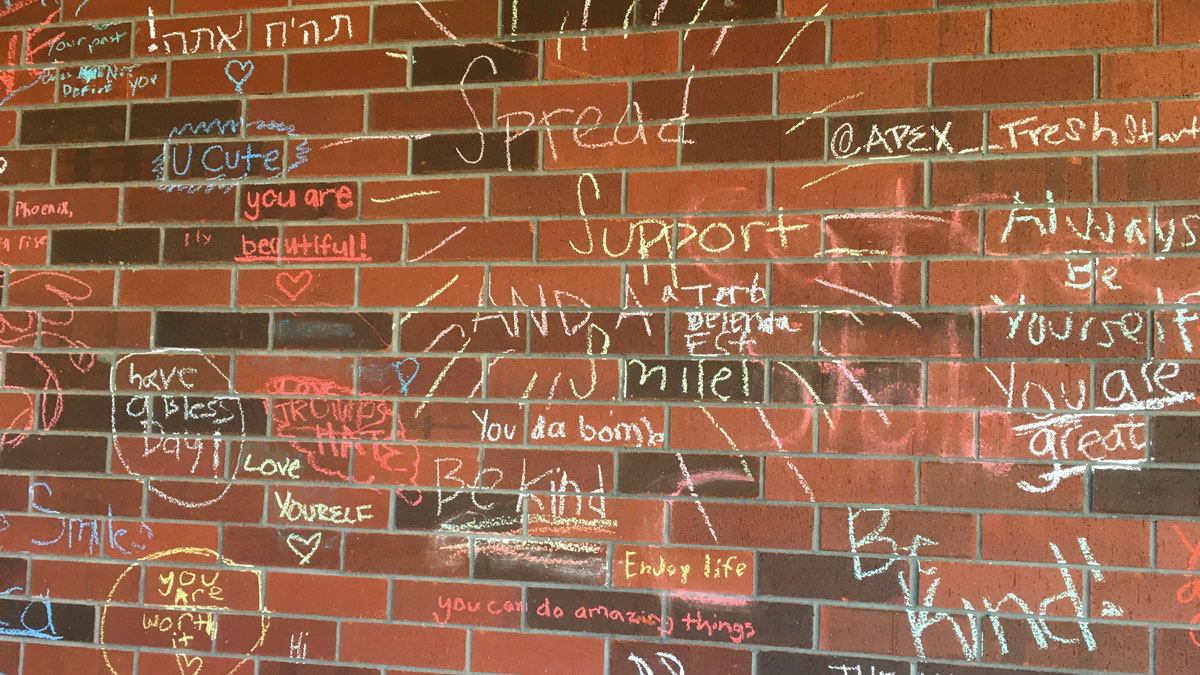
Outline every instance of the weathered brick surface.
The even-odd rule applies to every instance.
[[[1186,675],[1200,672],[1200,256],[1200,1],[1176,0],[5,0],[0,13],[0,675],[392,675],[470,673],[517,675],[1015,675],[1023,673]]]

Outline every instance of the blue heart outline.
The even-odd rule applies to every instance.
[[[250,60],[231,59],[225,66],[224,71],[226,76],[235,86],[236,93],[243,93],[243,86],[250,78],[255,68],[254,63]],[[240,80],[234,78],[230,71],[231,67],[236,64],[241,67],[245,73]]]

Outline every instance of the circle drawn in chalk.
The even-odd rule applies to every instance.
[[[6,157],[0,157],[0,174],[5,173],[8,167],[8,161]]]
[[[99,623],[99,643],[104,661],[111,675],[131,675],[118,672],[108,653],[108,646],[105,642],[105,629],[108,609],[117,593],[118,589],[129,573],[138,568],[138,563],[156,561],[175,555],[189,555],[212,556],[212,564],[219,564],[238,569],[251,569],[258,581],[258,588],[255,594],[259,599],[257,611],[260,617],[260,633],[254,645],[249,648],[245,657],[231,667],[225,675],[233,673],[240,669],[264,643],[270,626],[270,611],[265,607],[262,590],[263,584],[263,573],[258,570],[253,570],[250,565],[239,564],[222,556],[216,551],[202,547],[181,547],[148,555],[141,558],[124,568],[110,589],[101,609]],[[201,659],[201,667],[194,672],[197,675],[203,672],[203,663]]]
[[[139,385],[151,384],[134,388],[118,389],[117,378],[124,365],[139,357],[148,357],[160,362],[165,357],[187,357],[188,364],[197,365],[203,363],[214,373],[232,390],[232,381],[211,359],[194,349],[165,349],[126,355],[117,360],[110,371],[109,389],[111,405],[111,427],[114,453],[127,473],[138,476],[144,475],[133,467],[122,449],[119,435],[128,423],[134,419],[142,428],[142,457],[149,457],[159,452],[170,454],[169,446],[173,443],[176,457],[182,461],[184,448],[194,449],[197,457],[188,473],[198,477],[202,453],[207,443],[211,443],[213,457],[211,478],[223,480],[224,484],[219,494],[209,500],[195,501],[172,496],[149,482],[150,491],[169,502],[185,508],[202,508],[217,503],[228,493],[237,477],[238,465],[234,465],[230,478],[226,481],[219,473],[221,466],[219,458],[224,441],[219,426],[235,421],[236,441],[241,445],[245,440],[245,417],[240,399],[236,396],[209,394],[202,396],[209,402],[198,418],[193,416],[194,406],[189,403],[185,395],[170,395],[163,392],[177,383],[188,390],[196,386],[187,382],[188,376],[200,375],[197,368],[185,368],[181,371],[173,365],[169,371],[160,365],[147,374],[136,374],[129,363],[129,385],[133,385],[136,376]],[[186,430],[182,433],[169,433],[160,421],[155,421],[156,401],[162,399],[165,417],[179,415],[184,422],[197,421],[203,426],[204,415],[216,416],[214,405],[232,416],[215,420],[210,434],[200,434]],[[119,397],[130,399],[122,406],[119,401]],[[173,400],[182,397],[184,402],[182,406]],[[151,438],[155,433],[162,438]],[[140,400],[140,409],[135,407]]]

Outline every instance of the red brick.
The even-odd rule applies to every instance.
[[[1053,391],[1058,391],[1060,384],[1074,392],[1078,380],[1083,380],[1085,389],[1090,389],[1092,378],[1086,364],[1070,364],[1027,362],[993,363],[946,362],[929,364],[928,393],[929,405],[937,407],[978,407],[982,408],[1003,407],[1020,408],[1037,407],[1040,400],[1037,387],[1046,387]],[[1013,400],[1007,399],[1010,391]]]
[[[1100,93],[1103,98],[1180,97],[1191,96],[1200,86],[1200,50],[1186,50],[1154,51],[1119,53],[1102,55],[1100,67],[1101,76]]]
[[[460,670],[466,666],[466,631],[457,629],[366,623],[347,622],[342,624],[342,631],[339,656],[342,660],[351,662],[382,663],[423,668],[449,669]],[[386,595],[381,593],[381,598],[386,600]]]
[[[983,53],[985,45],[985,14],[981,12],[947,12],[934,14],[914,14],[837,19],[833,23],[833,60],[837,62],[921,58],[944,56],[963,56]]]
[[[425,16],[418,6],[405,3],[376,6],[374,17],[375,37],[377,41],[395,42],[441,40],[445,35],[434,21]],[[439,24],[454,26],[454,35],[461,38],[482,37],[496,37],[497,8],[467,0],[451,0],[425,6]]]
[[[953,506],[969,508],[1077,511],[1081,509],[1083,500],[1083,482],[1078,475],[1066,479],[1053,491],[1041,493],[1028,492],[1017,486],[1022,480],[1034,486],[1039,484],[1039,475],[1053,469],[1050,464],[1035,464],[943,462],[927,462],[922,465],[921,482],[921,503],[930,506]]]
[[[655,72],[677,72],[679,35],[674,31],[635,32],[627,37],[619,35],[591,36],[585,38],[562,38],[560,54],[559,38],[554,40],[552,49],[547,49],[545,69],[547,79],[586,79],[594,77],[625,77]]]
[[[795,458],[786,459],[768,456],[766,464],[766,495],[768,499],[780,499],[792,501],[816,501],[823,502],[841,500],[862,503],[895,504],[913,504],[915,499],[915,465],[908,461],[871,459]]]
[[[685,90],[687,94],[687,111],[689,118],[721,117],[770,114],[773,103],[772,78],[763,74],[735,74],[717,76],[659,79],[634,82],[633,99],[638,105],[638,110],[647,120],[668,120],[682,115]]]
[[[302,269],[298,268],[281,270],[267,269],[242,269],[238,271],[236,306],[246,307],[257,306],[281,306],[304,305],[334,306],[347,305],[353,303],[355,284],[353,269]]]
[[[235,79],[245,73],[236,66],[229,66],[230,60],[226,58],[176,60],[171,62],[171,96],[227,96],[235,92],[235,86],[226,72],[227,65]],[[253,59],[253,70],[251,76],[243,83],[241,91],[247,94],[280,95],[284,90],[284,72],[285,58],[281,56],[259,56]]]
[[[569,216],[579,214],[581,209],[588,214],[610,214],[620,212],[621,176],[613,173],[593,174],[594,181],[581,177],[566,175],[540,176],[497,176],[492,179],[490,214],[500,217],[546,215]]]
[[[1173,200],[1196,199],[1200,193],[1196,186],[1196,181],[1200,174],[1187,154],[1170,154],[1166,155],[1139,155],[1105,158],[1101,160],[1100,199],[1112,201]]]
[[[809,23],[799,21],[760,25],[737,25],[727,28],[701,28],[690,31],[684,42],[683,71],[688,72],[693,66],[697,70],[764,68],[818,64],[824,62],[826,28],[823,22]]]
[[[31,569],[29,595],[52,594],[56,598],[66,600],[80,600],[98,602],[115,602],[138,603],[138,590],[141,584],[141,569],[134,569],[126,572],[127,566],[123,564],[95,563],[76,561],[34,560]]]
[[[575,636],[533,635],[484,631],[476,631],[472,637],[471,669],[475,670],[504,673],[515,675],[551,675],[566,667],[570,672],[591,675],[599,675],[605,671],[604,643],[601,639]]]
[[[775,204],[778,209],[842,209],[872,207],[890,208],[920,205],[924,181],[920,165],[893,163],[868,164],[864,163],[839,166],[811,166],[781,167],[775,170]]]
[[[684,211],[689,213],[758,210],[765,208],[766,176],[762,170],[739,170],[672,172],[647,172],[631,174],[628,179],[628,210],[635,213],[650,213]]]
[[[998,8],[993,11],[992,48],[998,52],[1061,50],[1108,47],[1151,45],[1154,40],[1154,3],[1148,0],[1132,0],[1124,2],[1096,3],[1054,6]],[[1070,30],[1063,30],[1063,26],[1070,26]]]
[[[489,259],[494,260],[526,260],[532,258],[533,244],[533,225],[525,221],[489,221],[485,222],[450,223],[426,223],[410,226],[408,240],[408,262],[445,262]]]
[[[362,218],[367,219],[416,219],[450,217],[482,217],[485,212],[485,180],[470,178],[444,179],[432,179],[424,178],[365,183],[362,192]]]
[[[342,89],[398,88],[407,85],[406,60],[388,56],[385,50],[336,51],[321,53],[293,53],[288,55],[288,92],[324,91]]]
[[[1089,56],[1057,56],[1029,59],[1005,59],[941,62],[934,64],[933,101],[934,105],[982,105],[1010,103],[1091,99],[1093,90],[1093,59]]]
[[[872,213],[845,213],[826,217],[824,226],[826,255],[830,257],[852,257],[856,255],[963,255],[979,253],[979,217],[971,212],[957,210],[952,212],[919,212],[887,211]]]
[[[1069,562],[1073,564],[1086,564],[1077,546],[1073,544],[1080,536],[1086,538],[1093,555],[1104,565],[1138,567],[1147,567],[1150,557],[1150,533],[1148,524],[1143,522],[1109,519],[1077,518],[1019,515],[985,514],[982,519],[983,558],[994,560],[1055,563],[1053,552],[1045,542],[1056,541]]]
[[[678,501],[671,503],[671,522],[669,536],[672,543],[706,545],[711,542],[711,535],[707,528],[705,517],[712,523],[713,529],[720,533],[723,545],[760,548],[785,548],[789,550],[806,550],[811,548],[814,521],[812,509],[807,507],[758,504],[706,503],[703,515],[694,502]]]
[[[873,507],[864,509],[854,508],[835,508],[823,512],[819,549],[827,551],[851,551],[850,526],[853,519],[855,539],[860,541],[853,548],[868,554],[890,555],[899,550],[899,546],[909,546],[917,536],[926,536],[936,532],[937,547],[931,554],[954,558],[974,559],[977,545],[976,518],[968,513],[949,513],[925,510],[890,509],[886,511]],[[881,538],[877,540],[865,535],[878,528]],[[897,543],[897,549],[893,551],[887,538]],[[873,569],[865,559],[861,564],[867,570]],[[882,558],[878,564],[886,564]]]
[[[812,114],[827,110],[866,110],[919,107],[927,104],[928,68],[922,64],[895,65],[789,71],[780,74],[779,112],[784,113]]]
[[[774,265],[772,275],[777,284],[771,295],[771,303],[777,305],[860,306],[877,307],[883,305],[921,305],[921,269],[912,263],[892,263],[888,264],[841,262],[823,263],[787,263]]]
[[[931,261],[929,269],[929,305],[944,305],[990,306],[998,304],[994,297],[1007,304],[1016,304],[1021,296],[1028,305],[1062,305],[1087,304],[1090,297],[1090,287],[1076,287],[1090,282],[1090,275],[1074,276],[1070,273],[1071,266],[1085,266],[1089,264],[1085,258],[1061,260],[977,260]]]
[[[971,315],[965,314],[922,312],[887,312],[855,311],[853,318],[844,314],[831,314],[823,318],[820,334],[821,346],[833,356],[933,356],[946,357],[971,355],[974,349],[974,323]]]
[[[886,419],[873,410],[836,410],[831,412],[826,424],[822,425],[819,432],[819,451],[843,454],[857,454],[861,453],[918,456],[969,457],[974,454],[974,421],[968,413],[896,410],[887,410]]]
[[[130,306],[159,306],[172,305],[195,306],[229,306],[231,277],[228,271],[201,269],[146,269],[122,271],[119,304]]]
[[[1192,44],[1200,42],[1200,7],[1186,0],[1162,0],[1159,4],[1158,26],[1159,32],[1159,39],[1162,44]]]
[[[285,97],[271,97],[251,100],[247,106],[247,118],[253,120],[272,121],[294,126],[298,134],[324,134],[362,131],[363,125],[364,95],[347,94],[339,96]]]
[[[951,205],[989,203],[1012,203],[1017,192],[1031,204],[1049,191],[1053,193],[1057,202],[1086,201],[1091,195],[1093,166],[1091,159],[1073,157],[1065,158],[1011,159],[949,164],[939,162],[933,166],[933,203],[940,205]]]
[[[288,171],[291,177],[315,176],[343,176],[356,173],[367,175],[392,175],[408,173],[408,139],[391,137],[361,137],[350,143],[341,143],[337,141],[321,142],[308,146],[307,161]],[[291,156],[295,157],[300,152],[299,145],[305,141],[293,141],[290,145]]]
[[[266,577],[266,607],[272,611],[285,613],[316,614],[327,616],[383,619],[387,614],[387,580],[379,578],[352,578],[318,575],[271,572]]]
[[[889,12],[899,10],[932,8],[935,0],[848,0],[835,4],[827,3],[823,0],[785,0],[784,9],[787,16],[818,16],[818,12],[824,8],[823,15],[830,15],[872,12]],[[948,2],[944,1],[940,4],[964,4],[960,2]]]

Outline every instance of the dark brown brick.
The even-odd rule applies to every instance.
[[[28,564],[25,560],[18,558],[9,558],[5,557],[0,559],[0,587],[7,589],[17,587],[24,588]]]
[[[206,131],[225,132],[234,126],[228,122],[240,120],[242,111],[241,102],[236,100],[133,104],[130,122],[130,139],[179,137],[186,138],[193,137],[198,126],[213,123]]]
[[[458,492],[453,477],[443,478],[443,491],[418,491],[406,493],[407,499],[396,499],[394,527],[400,530],[440,531],[444,526],[451,527],[457,532],[517,534],[521,528],[521,512],[518,506],[519,495],[491,494],[483,490],[475,492],[469,490]],[[466,475],[467,469],[459,469],[454,475],[472,484],[477,476]],[[439,467],[447,477],[453,470],[453,466],[448,462]],[[482,508],[476,507],[475,502],[479,504]]]
[[[21,144],[53,144],[120,141],[125,139],[126,111],[125,106],[102,106],[98,107],[57,108],[23,111]]]
[[[831,405],[837,404],[866,405],[867,401],[859,393],[838,363],[823,361],[800,361],[774,364],[772,383],[772,401],[778,403],[799,403],[816,404],[808,388],[812,388],[824,404]],[[920,363],[854,361],[844,363],[848,371],[870,392],[875,403],[879,405],[918,405],[920,392],[921,368]],[[807,384],[798,380],[797,373]]]
[[[46,387],[47,375],[46,366],[54,372],[60,386],[66,389],[75,389],[108,391],[110,366],[102,360],[94,359],[78,362],[87,364],[86,370],[81,371],[72,355],[39,352],[35,354],[18,352],[10,352],[4,355],[4,368],[3,372],[4,384],[10,387],[32,389],[40,389]]]
[[[161,190],[156,187],[128,187],[125,192],[124,215],[126,223],[184,222],[228,222],[234,220],[235,193],[218,190],[207,192],[202,190],[197,192]]]
[[[758,594],[768,596],[780,596],[878,603],[891,603],[901,601],[901,593],[894,574],[880,574],[861,579],[856,578],[852,562],[845,557],[814,554],[763,553],[759,557],[757,565],[758,583]]]
[[[1024,669],[978,666],[966,666],[954,665],[953,670],[953,675],[1028,675],[1029,671]],[[937,664],[929,662],[923,662],[918,665],[918,672],[927,675],[939,675],[950,670],[945,664]],[[907,669],[907,663],[903,666]]]
[[[671,638],[678,640],[696,640],[721,644],[760,645],[805,649],[812,648],[813,608],[809,605],[758,600],[731,603],[717,599],[706,601],[700,597],[673,596],[668,599],[668,615],[674,622],[675,629]],[[794,672],[768,670],[767,672]]]
[[[162,145],[143,145],[60,148],[55,149],[56,160],[55,167],[56,182],[63,183],[148,181],[158,179],[154,162],[163,155]]]
[[[706,124],[690,124],[686,126],[685,137],[692,142],[683,146],[683,164],[700,164],[734,162],[774,162],[822,159],[823,155],[824,131],[819,124],[807,124],[788,134],[793,123],[788,120],[758,120],[743,122],[726,122]]]
[[[693,487],[699,497],[755,498],[759,496],[760,458],[753,456],[682,454],[640,452],[635,454],[622,456],[618,474],[618,493],[625,494],[690,495]]]
[[[0,474],[0,511],[25,511],[28,507],[28,495],[30,479],[26,476],[11,474]]]
[[[909,671],[909,664],[897,661],[884,660],[873,657],[856,657],[816,654],[804,654],[789,652],[763,652],[758,654],[758,671],[765,673],[844,673],[843,667],[848,667],[850,673],[858,673],[857,666],[864,673],[874,672],[879,675],[891,672],[897,675]],[[945,667],[930,665],[930,669],[918,671],[932,675],[938,672],[938,668]],[[960,666],[955,666],[953,671],[956,675],[960,670]]]
[[[1150,458],[1155,462],[1200,464],[1200,416],[1177,416],[1168,415],[1151,417],[1150,427]]]
[[[1113,513],[1193,517],[1200,516],[1200,471],[1183,469],[1144,468],[1139,471],[1094,471],[1093,476],[1093,510],[1102,513]]]
[[[211,436],[218,430],[223,436],[260,435],[266,432],[266,409],[262,400],[188,395],[178,396],[147,397],[144,404],[156,412],[155,419],[160,433],[186,435],[193,438]],[[108,430],[115,421],[119,432],[144,433],[144,418],[125,413],[126,407],[135,396],[118,396],[115,417],[112,411],[112,397],[69,395],[64,397],[64,411],[59,423],[64,429]],[[200,410],[210,410],[219,413],[219,418],[192,418],[171,410],[181,410],[184,400],[188,405],[201,406]],[[140,405],[128,409],[141,410]]]
[[[0,469],[23,471],[52,471],[86,473],[105,473],[108,452],[107,438],[78,435],[35,435],[27,435],[16,447],[7,447],[0,454]]]
[[[96,610],[95,606],[50,601],[42,599],[24,600],[0,598],[0,625],[9,626],[27,626],[37,630],[45,628],[46,635],[53,635],[52,639],[70,642],[90,643],[94,640],[93,636],[96,618]]]
[[[389,349],[392,342],[393,314],[374,312],[357,312],[353,313],[276,313],[274,320],[274,345],[276,349],[306,349],[376,351]]]
[[[484,83],[536,79],[538,72],[539,46],[537,41],[514,41],[492,44],[444,45],[413,48],[414,64],[412,68],[413,86],[434,85],[457,85],[465,80],[466,85]],[[475,61],[479,57],[487,58]]]
[[[345,571],[375,574],[412,574],[417,570],[427,570],[428,574],[446,577],[467,577],[469,568],[469,556],[446,554],[456,549],[465,550],[468,544],[466,537],[413,535],[386,533],[346,532],[345,537]]]
[[[269,315],[262,313],[185,312],[159,311],[156,320],[156,345],[161,347],[222,348],[228,349],[245,348],[267,348],[269,331]]]
[[[629,359],[625,367],[625,395],[630,400],[657,401],[681,400],[686,401],[759,402],[764,401],[764,363],[754,361],[728,361],[703,359],[695,361],[673,360]]]
[[[719,2],[708,2],[704,0],[676,0],[666,3],[642,0],[639,4],[637,12],[639,25],[670,25],[689,24],[693,22],[728,22],[738,20],[775,18],[778,8],[775,0],[723,0]],[[664,10],[659,14],[660,7]]]
[[[622,27],[628,4],[609,0],[594,3],[590,0],[522,0],[518,2],[500,2],[502,34],[558,33],[565,23],[567,31],[581,30],[585,4],[588,9],[587,28],[592,29]],[[518,14],[514,29],[513,14],[514,10]]]
[[[264,239],[270,239],[279,237],[279,228],[272,226],[261,227],[233,227],[175,228],[165,230],[163,253],[164,262],[227,262],[243,255],[243,242],[259,242]]]
[[[131,228],[127,229],[71,230],[57,230],[52,233],[50,243],[52,264],[108,264],[131,263],[153,263],[159,260],[159,230]]]

